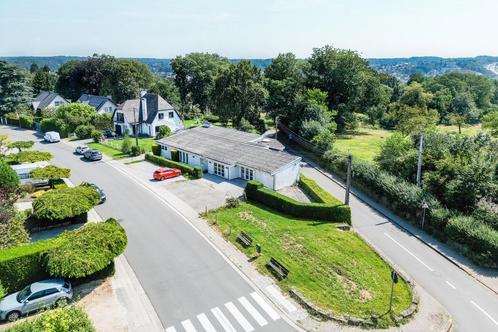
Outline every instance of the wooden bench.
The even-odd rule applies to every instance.
[[[272,257],[271,257],[269,262],[265,265],[269,268],[275,272],[279,278],[279,279],[283,279],[287,277],[289,273],[289,270],[274,258]]]
[[[237,237],[237,241],[238,241],[245,247],[247,247],[251,246],[253,241],[251,237],[244,232],[242,230],[239,235]]]

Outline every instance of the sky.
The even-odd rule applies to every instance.
[[[0,0],[0,56],[32,56],[109,54],[119,57],[145,57],[168,58],[192,52],[214,52],[229,58],[272,58],[282,52],[293,52],[300,58],[307,58],[314,48],[328,45],[358,51],[362,56],[370,58],[379,57],[384,58],[432,55],[446,57],[457,57],[483,55],[498,55],[498,0],[245,0],[17,0]]]

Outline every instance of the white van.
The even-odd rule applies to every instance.
[[[44,140],[47,142],[53,143],[56,142],[60,142],[60,136],[58,132],[50,131],[45,133]]]

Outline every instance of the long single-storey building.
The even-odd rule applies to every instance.
[[[292,185],[298,180],[299,176],[301,157],[292,155],[287,152],[271,148],[272,143],[258,135],[210,125],[206,125],[181,131],[171,136],[156,141],[161,147],[161,155],[166,158],[171,158],[171,150],[178,150],[180,162],[193,166],[200,166],[206,172],[220,176],[229,180],[239,178],[246,180],[257,180],[263,183],[265,187],[276,190]]]

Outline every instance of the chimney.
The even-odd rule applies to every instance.
[[[148,92],[145,90],[141,90],[140,93],[140,97],[144,97],[144,95]]]
[[[147,100],[143,96],[141,92],[140,105],[140,110],[142,117],[142,121],[146,122],[148,114],[147,113]]]

